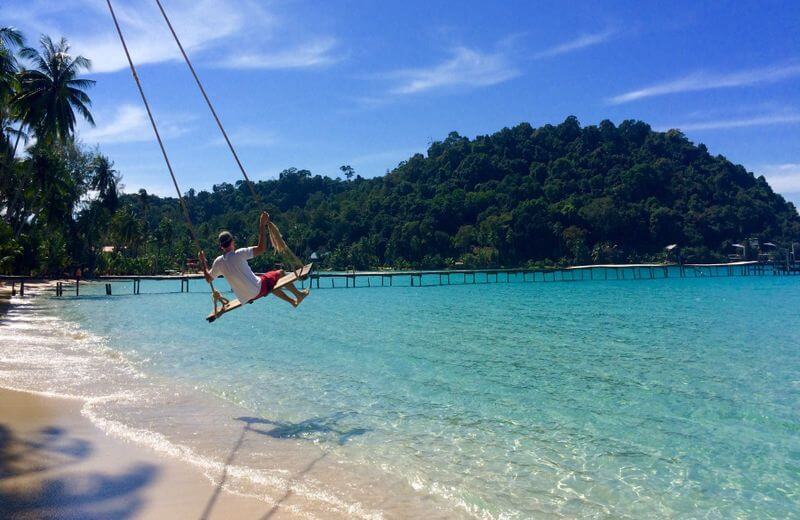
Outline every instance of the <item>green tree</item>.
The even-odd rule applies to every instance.
[[[31,62],[34,67],[22,71],[19,76],[20,88],[15,100],[20,109],[23,122],[32,129],[40,141],[63,142],[73,136],[76,122],[76,112],[90,124],[95,125],[90,109],[91,101],[85,90],[95,85],[95,81],[79,77],[81,72],[88,71],[91,66],[90,60],[82,56],[73,56],[69,53],[70,47],[66,39],[62,38],[58,43],[54,43],[49,36],[43,35],[40,40],[40,50],[25,46],[19,53],[21,57]]]
[[[24,39],[21,33],[15,28],[6,26],[7,27],[0,27],[0,97],[4,105],[11,99],[17,87],[17,81],[18,65],[14,50],[24,45]]]
[[[93,164],[93,174],[90,183],[90,188],[96,191],[103,207],[112,212],[116,210],[119,196],[118,191],[120,178],[117,170],[114,169],[114,163],[105,155],[99,154],[94,157]]]
[[[116,212],[113,217],[110,224],[111,234],[118,249],[123,249],[127,251],[129,255],[135,255],[138,250],[138,246],[142,239],[142,232],[140,220],[137,219],[130,205],[125,205]]]
[[[340,169],[343,173],[348,181],[351,180],[355,173],[355,170],[349,165],[342,165],[344,166],[340,166]]]

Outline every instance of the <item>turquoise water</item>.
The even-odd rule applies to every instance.
[[[770,276],[565,283],[521,283],[436,287],[317,290],[296,310],[272,297],[258,302],[208,325],[203,319],[211,304],[202,282],[192,282],[192,293],[145,294],[179,290],[179,282],[141,282],[141,296],[129,295],[131,285],[115,284],[116,297],[104,297],[100,286],[84,289],[99,296],[47,302],[46,310],[98,337],[143,372],[236,404],[252,415],[285,425],[314,425],[296,435],[355,467],[369,468],[405,482],[413,492],[437,497],[446,516],[467,515],[498,518],[563,517],[788,518],[800,509],[800,278]],[[157,416],[131,418],[156,430],[169,427]],[[387,516],[403,516],[401,505]]]

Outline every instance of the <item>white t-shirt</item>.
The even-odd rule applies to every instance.
[[[254,257],[253,251],[255,247],[241,248],[217,257],[214,261],[210,270],[210,274],[212,278],[216,278],[221,275],[225,277],[240,302],[246,303],[259,295],[261,288],[261,279],[255,275],[249,265],[248,260]]]

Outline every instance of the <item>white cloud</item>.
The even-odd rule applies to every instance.
[[[475,87],[488,86],[504,82],[520,75],[520,72],[503,53],[485,53],[463,47],[454,50],[451,58],[439,64],[426,68],[400,70],[389,73],[385,77],[402,80],[400,84],[391,90],[391,94],[413,94],[431,90],[449,87]]]
[[[332,53],[338,44],[336,39],[329,37],[315,40],[301,44],[295,47],[275,52],[246,52],[230,57],[219,63],[219,67],[238,69],[279,69],[320,67],[330,65],[340,61],[341,57],[337,56]]]
[[[659,127],[658,130],[663,131],[672,128],[677,128],[683,131],[696,131],[739,128],[746,127],[775,125],[800,123],[800,113],[789,112],[787,113],[776,113],[736,119],[722,119],[703,121],[688,122],[683,124],[664,126]]]
[[[724,74],[712,74],[701,72],[663,83],[650,86],[618,95],[607,100],[612,104],[620,104],[651,97],[687,92],[747,86],[771,83],[800,76],[800,65],[784,65]]]
[[[552,57],[572,52],[603,43],[614,37],[617,33],[616,29],[608,29],[602,32],[585,34],[581,35],[576,38],[560,44],[535,54],[534,57],[538,59]]]
[[[275,41],[287,42],[260,60],[251,60],[250,67],[279,68],[296,68],[316,66],[325,61],[331,63],[336,59],[327,53],[331,51],[333,38],[317,37],[316,42],[329,43],[325,53],[304,42],[310,38],[286,20],[265,9],[262,3],[255,0],[172,0],[165,8],[187,52],[198,63],[228,64],[242,59],[242,49],[276,47]],[[105,1],[101,0],[65,0],[58,2],[43,0],[32,0],[23,8],[4,9],[4,19],[25,29],[57,35],[64,34],[71,41],[73,53],[84,55],[92,60],[94,73],[105,73],[126,69],[128,65]],[[113,4],[135,65],[153,64],[182,60],[181,55],[155,3],[148,0],[130,0]],[[79,12],[79,17],[69,14]]]
[[[768,181],[773,190],[780,193],[796,193],[800,192],[800,163],[787,163],[783,164],[763,165],[758,170]]]
[[[83,141],[93,144],[108,144],[153,141],[155,137],[145,110],[138,106],[126,104],[119,107],[115,113],[107,118],[101,114],[96,117],[98,127],[87,127],[81,130],[79,134]],[[164,121],[157,121],[162,139],[175,138],[188,132],[189,117],[174,117]]]

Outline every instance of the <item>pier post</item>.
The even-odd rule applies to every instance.
[[[16,296],[16,289],[15,282],[12,281],[12,296]]]
[[[24,297],[24,279],[20,281],[20,292],[19,290],[20,297]]]
[[[80,280],[77,280],[76,278],[75,295],[78,296],[79,296],[79,290]]]
[[[111,283],[106,283],[106,295],[112,295],[112,290]]]

